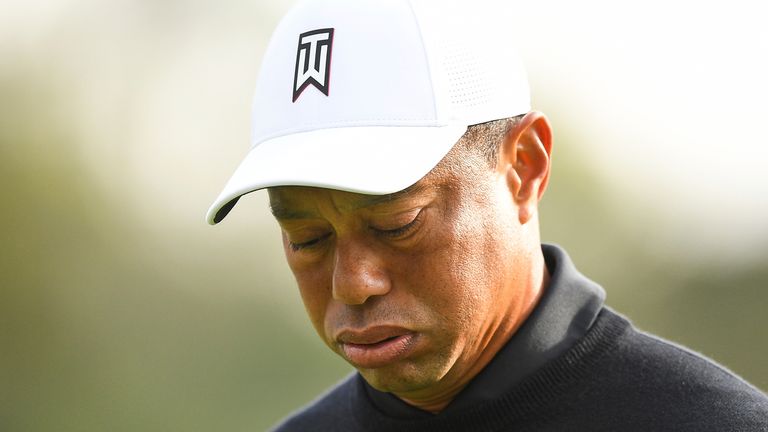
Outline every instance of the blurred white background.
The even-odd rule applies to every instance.
[[[269,34],[292,2],[92,0],[3,0],[0,6],[0,144],[5,179],[2,199],[4,256],[0,304],[5,361],[0,357],[0,388],[0,430],[163,430],[227,425],[229,430],[263,429],[347,371],[315,340],[282,258],[277,228],[268,215],[261,191],[243,199],[223,224],[210,228],[204,221],[205,212],[249,147],[251,96]],[[542,211],[545,239],[565,245],[583,271],[607,286],[609,302],[641,325],[709,353],[765,388],[768,384],[768,351],[764,342],[768,244],[768,83],[768,18],[759,2],[622,2],[546,0],[507,5],[472,3],[472,7],[513,8],[508,25],[510,46],[520,51],[528,66],[535,108],[548,113],[555,128],[555,172]],[[285,387],[275,391],[275,378]]]

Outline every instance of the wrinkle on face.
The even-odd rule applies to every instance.
[[[490,360],[522,321],[533,278],[524,273],[532,268],[523,228],[514,224],[517,219],[513,198],[508,195],[505,178],[489,167],[484,159],[454,151],[423,179],[404,191],[382,196],[373,196],[309,187],[277,187],[269,190],[272,211],[283,229],[286,256],[311,320],[321,338],[335,353],[345,357],[334,336],[342,329],[382,325],[400,326],[418,334],[420,344],[412,356],[380,368],[358,370],[376,389],[392,392],[408,402],[421,407],[440,406],[462,389]],[[352,277],[364,282],[366,277],[378,278],[388,284],[386,289],[356,304],[334,297],[334,278],[340,264]],[[418,231],[408,238],[391,239],[375,228],[382,220],[414,208],[423,208],[425,217]],[[299,230],[331,234],[312,249],[295,251],[289,245],[290,236]],[[373,289],[363,282],[360,286],[349,285],[344,288],[361,290],[361,299]]]

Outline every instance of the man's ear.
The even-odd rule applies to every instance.
[[[526,114],[507,134],[500,150],[498,165],[497,169],[501,170],[506,176],[508,186],[518,207],[519,222],[524,225],[535,215],[538,204],[546,188],[550,174],[552,141],[552,133],[550,123],[542,113],[533,111]]]

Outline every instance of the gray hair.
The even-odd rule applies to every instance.
[[[470,126],[457,144],[481,156],[487,161],[491,168],[495,167],[497,163],[499,148],[508,132],[519,123],[525,114],[519,116],[491,121]]]

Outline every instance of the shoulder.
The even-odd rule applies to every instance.
[[[306,431],[350,430],[345,425],[353,420],[351,413],[351,406],[357,398],[363,396],[359,390],[357,380],[359,379],[357,373],[352,373],[329,390],[307,405],[297,410],[273,428],[273,432]]]
[[[625,361],[624,372],[628,372],[627,367],[632,370],[637,379],[642,379],[647,382],[675,388],[688,392],[694,387],[701,391],[724,392],[741,392],[754,395],[763,401],[767,400],[764,394],[725,367],[701,354],[675,343],[631,327],[619,347],[618,355]]]
[[[629,327],[619,340],[614,350],[601,361],[600,374],[592,377],[596,385],[589,387],[602,400],[609,401],[606,406],[615,409],[625,406],[632,406],[634,412],[628,414],[655,427],[669,426],[671,422],[692,427],[679,430],[753,430],[768,431],[768,397],[757,389],[726,368],[698,353],[653,335]]]

